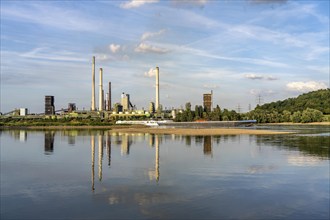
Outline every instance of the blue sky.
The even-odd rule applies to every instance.
[[[98,88],[98,68],[103,67],[105,85],[111,80],[113,103],[120,102],[120,94],[124,92],[130,94],[131,102],[139,108],[148,108],[150,101],[155,101],[155,80],[153,69],[158,65],[160,69],[160,103],[167,108],[184,106],[187,101],[193,106],[202,104],[202,94],[213,90],[215,103],[224,108],[237,110],[238,104],[243,112],[248,111],[249,105],[254,109],[259,94],[264,103],[294,97],[302,93],[329,87],[329,1],[243,0],[233,0],[211,1],[206,0],[186,1],[133,0],[135,1],[1,1],[1,102],[0,111],[5,112],[18,108],[26,107],[31,112],[44,112],[44,95],[54,95],[56,109],[66,108],[68,103],[74,102],[79,109],[89,109],[91,105],[91,64],[92,56],[96,56],[96,88]]]

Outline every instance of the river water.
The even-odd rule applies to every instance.
[[[20,130],[0,130],[1,166],[1,219],[222,219],[329,219],[329,162],[330,128],[318,126],[278,126],[260,128],[296,131],[296,134],[276,135],[258,135],[190,136],[113,133],[106,130],[48,130],[44,131]]]

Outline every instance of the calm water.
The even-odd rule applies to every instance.
[[[241,135],[221,136],[188,136],[110,133],[106,131],[73,130],[59,131],[34,131],[14,130],[0,131],[1,157],[1,219],[174,219],[205,219],[209,218],[220,219],[329,219],[329,149],[330,127],[306,127],[277,127],[276,129],[299,131],[299,134],[268,136]]]

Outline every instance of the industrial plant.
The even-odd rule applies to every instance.
[[[111,82],[103,83],[103,68],[99,67],[98,88],[98,93],[96,90],[96,60],[94,55],[92,58],[91,95],[91,105],[89,110],[78,110],[75,103],[68,103],[68,107],[56,109],[55,106],[55,97],[51,95],[45,95],[44,104],[45,108],[43,113],[29,113],[27,108],[16,109],[10,112],[3,114],[2,117],[21,117],[21,116],[33,118],[64,118],[68,117],[95,118],[99,118],[111,121],[141,119],[151,119],[149,118],[158,119],[175,119],[177,113],[183,110],[169,109],[165,111],[160,103],[160,68],[155,66],[155,102],[150,102],[149,109],[137,109],[135,105],[132,103],[130,94],[122,92],[119,102],[113,104],[112,99]],[[212,90],[210,94],[203,94],[203,107],[209,111],[212,109],[212,98],[213,94]],[[108,88],[104,89],[104,85],[108,85]],[[98,104],[96,98],[98,95]]]

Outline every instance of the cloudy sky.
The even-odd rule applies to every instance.
[[[54,95],[56,109],[66,108],[69,102],[74,102],[79,109],[90,109],[91,101],[91,64],[92,56],[96,56],[96,73],[101,66],[104,72],[104,83],[112,82],[112,97],[113,103],[120,101],[120,93],[130,93],[132,103],[139,108],[148,108],[149,102],[155,100],[155,80],[153,69],[158,65],[160,69],[160,103],[167,108],[184,106],[187,101],[194,105],[202,105],[202,94],[213,90],[215,103],[224,108],[237,110],[238,105],[243,113],[256,106],[259,94],[264,103],[294,97],[305,92],[329,87],[329,0],[300,1],[272,0],[221,0],[217,1],[205,0],[187,1],[130,0],[132,1],[1,1],[1,112],[6,112],[16,108],[26,107],[31,112],[44,112],[44,95]],[[98,73],[95,82],[98,84]]]

